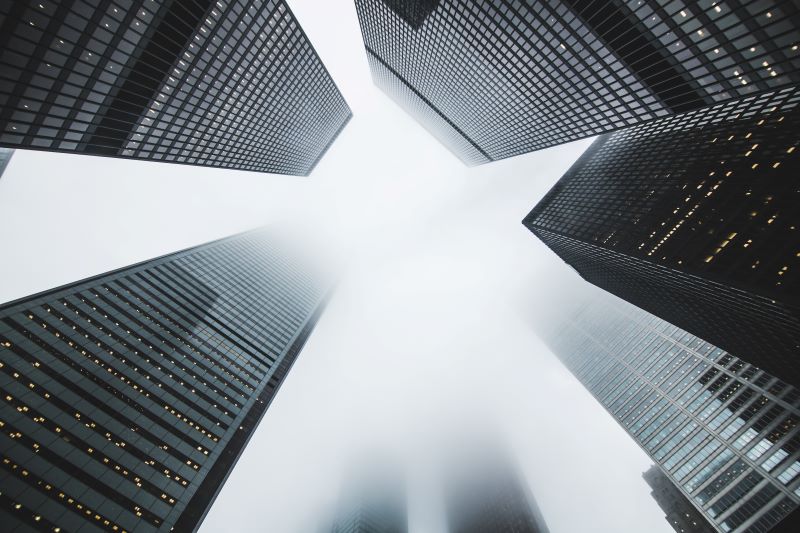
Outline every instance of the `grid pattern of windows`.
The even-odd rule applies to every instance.
[[[715,529],[663,472],[658,466],[654,465],[643,473],[643,477],[652,490],[651,494],[660,507],[665,513],[665,518],[675,531],[681,533],[715,533]]]
[[[800,142],[800,88],[791,87],[657,120],[600,137],[524,219],[524,224],[589,281],[795,384],[800,383],[800,367],[796,364],[800,346],[800,224],[797,147]]]
[[[198,526],[312,329],[324,302],[318,285],[289,258],[276,250],[263,232],[254,232],[217,241],[14,302],[0,309],[0,484],[3,488],[0,511],[4,528],[27,525],[38,531],[192,531]]]
[[[792,0],[764,0],[760,2],[704,0],[553,0],[548,2],[432,0],[355,0],[366,50],[373,69],[382,64],[389,72],[372,72],[378,85],[399,101],[468,164],[492,161],[637,124],[641,122],[800,82],[800,10]],[[451,131],[441,131],[444,122]]]
[[[757,368],[681,329],[619,300],[605,296],[568,313],[558,326],[542,335],[552,350],[617,421],[655,461],[682,493],[719,531],[760,532],[768,530],[800,505],[800,391]]]
[[[351,112],[284,0],[76,0],[68,2],[34,0],[2,3],[0,21],[0,145],[71,152],[307,176],[351,117]]]

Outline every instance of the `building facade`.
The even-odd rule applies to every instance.
[[[0,177],[1,177],[7,166],[10,160],[13,155],[14,151],[13,149],[0,148]]]
[[[800,88],[792,87],[651,122],[599,137],[526,217],[522,223],[588,281],[795,385],[800,384],[800,229],[800,162],[797,148],[800,137]]]
[[[740,1],[594,0],[552,0],[547,2],[432,0],[355,0],[365,46],[375,83],[407,110],[468,165],[480,164],[623,128],[647,121],[786,86],[800,81],[800,7],[791,0]]]
[[[206,244],[6,304],[0,308],[0,447],[3,456],[0,471],[0,522],[5,530],[22,531],[143,532],[196,530],[314,327],[325,300],[319,286],[292,258],[275,247],[263,232],[251,232]]]
[[[478,437],[460,444],[460,450],[453,449],[445,460],[442,484],[447,528],[450,533],[481,533],[492,532],[515,533],[548,533],[549,529],[522,475],[510,459],[507,451],[496,443],[487,443]]]
[[[352,115],[351,111],[284,0],[77,0],[69,3],[50,0],[24,0],[0,3],[0,142],[1,146],[90,154],[286,174],[308,175]]]
[[[686,497],[661,470],[658,466],[654,465],[643,474],[643,478],[652,489],[651,494],[665,514],[665,518],[672,528],[679,533],[716,533],[714,527],[710,525],[700,512],[696,509]]]
[[[541,336],[564,364],[655,462],[673,484],[719,532],[742,532],[791,531],[786,521],[797,518],[800,494],[800,391],[764,371],[683,330],[611,296],[602,293],[584,305],[564,306],[554,326],[544,331]]]
[[[370,502],[363,502],[363,504],[349,510],[337,518],[332,528],[328,532],[333,533],[408,533],[408,519],[405,513],[405,508],[388,507],[383,505],[375,506]]]
[[[395,466],[390,467],[384,463],[376,463],[368,460],[351,471],[352,477],[347,479],[342,485],[338,511],[331,527],[325,529],[326,533],[408,533],[408,512],[406,479]]]

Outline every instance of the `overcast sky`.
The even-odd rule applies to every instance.
[[[334,298],[204,522],[201,532],[307,532],[325,522],[324,509],[335,505],[340,478],[360,449],[386,441],[402,453],[423,460],[429,445],[450,429],[475,418],[490,420],[508,440],[552,532],[671,532],[640,475],[651,463],[630,438],[536,338],[528,319],[518,313],[520,301],[531,307],[555,287],[580,292],[585,283],[519,223],[523,217],[590,143],[586,140],[475,168],[466,168],[371,83],[352,0],[296,0],[289,3],[354,112],[354,117],[309,179],[84,156],[17,151],[0,182],[0,301],[4,302],[119,267],[265,224],[276,227],[320,250],[326,262],[344,266],[344,277]],[[443,531],[435,500],[423,487],[411,494],[411,530],[416,533]]]

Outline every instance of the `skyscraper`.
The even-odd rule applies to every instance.
[[[535,501],[520,473],[507,454],[497,443],[488,443],[479,436],[462,442],[457,449],[450,450],[443,469],[443,492],[447,525],[449,533],[479,533],[492,532],[515,533],[548,533],[549,530]]]
[[[651,122],[599,137],[522,222],[588,281],[795,385],[800,385],[800,212],[800,169],[797,146],[800,138],[800,88],[791,87]]]
[[[643,477],[652,490],[651,494],[661,508],[665,513],[665,519],[677,533],[715,533],[716,529],[710,525],[700,512],[696,509],[686,497],[661,470],[658,466],[654,465],[643,473]]]
[[[13,149],[0,148],[0,177],[1,177],[10,160],[13,155],[14,151]]]
[[[0,5],[0,145],[276,173],[308,175],[352,115],[349,108],[284,0],[133,0],[78,0],[70,3],[51,0],[21,0]]]
[[[553,0],[548,2],[432,0],[355,0],[367,55],[375,83],[424,125],[466,164],[481,164],[726,101],[800,82],[800,7],[791,0],[740,1],[588,0]]]
[[[262,232],[251,232],[188,249],[19,300],[0,307],[0,447],[3,456],[0,471],[0,522],[5,530],[70,531],[196,531],[312,330],[322,310],[324,295],[310,276]]]
[[[553,325],[541,333],[553,352],[665,473],[674,485],[718,531],[741,532],[767,532],[793,512],[796,519],[800,496],[800,391],[762,370],[681,329],[609,295],[600,293],[588,303],[572,307],[570,302],[564,302]]]
[[[326,531],[330,533],[408,533],[407,491],[404,476],[395,468],[383,463],[368,460],[351,471],[351,476],[342,485],[338,513],[331,528]]]

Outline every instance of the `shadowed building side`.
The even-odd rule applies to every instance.
[[[375,82],[467,165],[482,164],[692,110],[800,83],[800,7],[793,0],[698,2],[599,0],[553,0],[546,2],[431,0],[355,0],[366,52]]]
[[[789,382],[800,385],[800,215],[800,168],[797,146],[800,141],[800,89],[793,87],[651,122],[600,137],[532,210],[522,223],[588,281]]]

